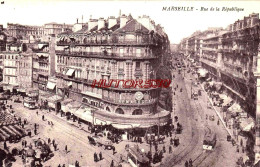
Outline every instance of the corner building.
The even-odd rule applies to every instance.
[[[133,88],[125,89],[120,84],[118,88],[113,84],[108,88],[91,87],[94,80],[104,79],[108,82],[112,79],[125,80],[134,79],[132,80],[141,79],[144,81],[148,79],[155,79],[160,63],[160,59],[164,53],[164,49],[169,42],[167,35],[163,32],[163,28],[155,25],[148,16],[139,17],[137,21],[130,16],[123,15],[118,18],[110,17],[106,20],[104,18],[96,19],[90,19],[87,25],[77,32],[71,33],[63,33],[58,36],[56,51],[57,59],[56,77],[58,78],[57,85],[57,93],[71,99],[75,99],[83,105],[80,108],[86,111],[91,111],[91,117],[87,118],[81,115],[83,119],[96,125],[111,125],[117,129],[145,128],[156,125],[164,125],[168,123],[170,119],[170,112],[158,108],[158,100],[160,92],[160,88]],[[143,98],[141,100],[135,97],[136,92]]]

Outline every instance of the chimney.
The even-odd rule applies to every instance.
[[[105,27],[105,22],[104,18],[99,18],[98,23],[98,30],[99,30]]]
[[[109,16],[108,23],[108,29],[109,29],[115,25],[117,24],[116,18],[112,16],[110,18]]]
[[[88,23],[88,31],[92,29],[96,26],[98,25],[98,21],[95,19],[90,19]]]
[[[149,30],[153,30],[152,23],[152,22],[149,16],[143,15],[143,16],[138,18],[137,21],[140,23]]]
[[[123,14],[120,18],[120,28],[121,28],[126,25],[127,21],[127,17],[124,15]]]

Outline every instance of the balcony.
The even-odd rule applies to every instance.
[[[107,67],[107,71],[106,72],[107,74],[111,74],[111,68],[109,67]]]
[[[35,62],[48,64],[49,62],[49,60],[47,59],[39,59],[33,58],[34,63]]]
[[[33,52],[38,53],[49,53],[49,50],[36,49],[32,49]]]
[[[81,41],[72,42],[58,41],[57,44],[58,46],[71,45],[77,46],[88,45],[155,45],[157,44],[154,40],[148,39],[147,40],[143,39],[139,40],[135,39],[122,39],[114,38],[110,40],[103,39],[105,40],[101,40],[91,39],[87,41],[79,42]]]
[[[56,75],[55,73],[56,77],[63,78],[65,80],[73,81],[79,83],[83,83],[88,85],[91,86],[93,82],[93,80],[91,80],[80,78],[70,77],[64,74],[60,73],[56,73]],[[106,89],[115,90],[134,91],[138,90],[141,91],[145,91],[159,89],[161,88],[125,88],[118,86],[119,87],[114,86],[116,85],[114,81],[112,85],[111,83],[111,87],[104,88]]]
[[[215,48],[203,47],[202,48],[203,52],[204,50],[207,51],[211,51],[215,52],[219,50]]]
[[[142,69],[136,69],[134,75],[138,77],[142,77],[143,75]]]
[[[122,74],[123,76],[124,72],[124,69],[123,68],[119,68],[118,70],[118,74]]]
[[[70,90],[77,93],[81,93],[82,91],[82,90],[75,88],[70,88]]]
[[[131,100],[115,99],[103,96],[103,98],[102,98],[104,101],[118,105],[151,105],[157,102],[159,100],[157,99],[142,100],[139,102],[135,100]]]
[[[144,54],[146,53],[141,54],[131,54],[123,53],[125,54],[114,53],[108,54],[104,52],[77,52],[59,51],[57,49],[56,54],[61,55],[66,55],[74,57],[98,58],[113,59],[123,59],[121,60],[130,59],[154,59],[159,58],[154,55],[152,54]],[[136,56],[138,55],[138,57]]]

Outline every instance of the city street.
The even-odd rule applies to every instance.
[[[193,166],[236,166],[236,161],[242,155],[236,152],[236,147],[231,145],[233,144],[227,141],[227,137],[228,133],[221,123],[217,125],[218,118],[215,112],[212,108],[208,108],[208,101],[206,92],[202,91],[202,95],[196,100],[191,100],[191,91],[196,92],[200,89],[201,91],[201,85],[192,85],[191,89],[191,83],[196,81],[195,77],[190,73],[192,72],[184,74],[183,70],[180,75],[176,70],[171,73],[176,77],[173,80],[172,88],[175,93],[173,96],[174,113],[179,117],[179,122],[183,125],[184,129],[182,134],[180,136],[180,146],[176,148],[173,152],[173,154],[169,156],[163,166],[177,165],[184,166],[185,162],[192,158]],[[217,142],[215,148],[211,151],[206,151],[202,149],[202,146],[205,133],[209,129],[216,134],[217,138]],[[213,121],[206,119],[206,115],[215,117],[215,120]],[[178,84],[178,87],[175,92],[175,89]],[[182,89],[182,92],[179,90]]]
[[[27,119],[33,127],[34,123],[39,124],[39,128],[38,133],[40,134],[33,137],[37,139],[39,137],[47,141],[49,137],[52,141],[54,138],[58,145],[58,151],[54,151],[54,157],[47,161],[44,165],[49,166],[47,165],[54,166],[58,166],[58,164],[74,164],[76,160],[81,164],[85,166],[85,165],[94,166],[103,166],[106,164],[110,164],[113,159],[115,163],[118,162],[117,156],[118,158],[119,156],[117,152],[114,157],[112,155],[112,150],[108,150],[104,151],[104,148],[96,146],[91,146],[88,142],[88,138],[87,138],[90,134],[72,125],[65,120],[65,117],[61,117],[43,110],[42,111],[38,110],[30,110],[23,107],[20,103],[16,103],[12,105],[15,109],[17,115]],[[104,159],[96,163],[95,164],[93,156],[96,151],[98,155],[101,151]],[[116,147],[116,151],[122,153],[124,152],[120,148],[125,148],[123,147]],[[54,126],[48,125],[48,121],[52,121]],[[68,153],[65,152],[65,144],[68,148]],[[42,115],[44,115],[46,120],[42,122]],[[28,137],[25,137],[26,140],[32,140]],[[21,164],[14,163],[19,167]],[[39,115],[36,114],[36,111],[38,111]]]

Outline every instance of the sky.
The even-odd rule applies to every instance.
[[[7,23],[15,23],[29,25],[43,25],[46,23],[53,22],[71,24],[75,24],[78,17],[80,23],[83,15],[83,22],[87,22],[92,14],[92,17],[97,19],[101,17],[107,18],[110,16],[119,16],[119,10],[123,14],[127,15],[130,13],[135,18],[143,15],[147,15],[158,24],[162,26],[167,34],[171,43],[179,43],[184,38],[189,36],[194,32],[198,30],[204,31],[209,27],[221,27],[225,28],[230,24],[234,23],[237,19],[242,19],[252,13],[260,13],[260,1],[230,1],[226,2],[222,1],[107,1],[89,1],[79,0],[77,1],[67,0],[1,0],[0,1],[5,3],[0,5],[0,23],[6,28]],[[195,11],[163,11],[163,7],[193,7]],[[229,7],[243,8],[244,11],[231,11],[227,12],[222,10],[223,7]],[[221,10],[219,11],[210,11],[210,7],[216,9],[217,6]],[[208,8],[208,11],[201,11],[201,7]]]

